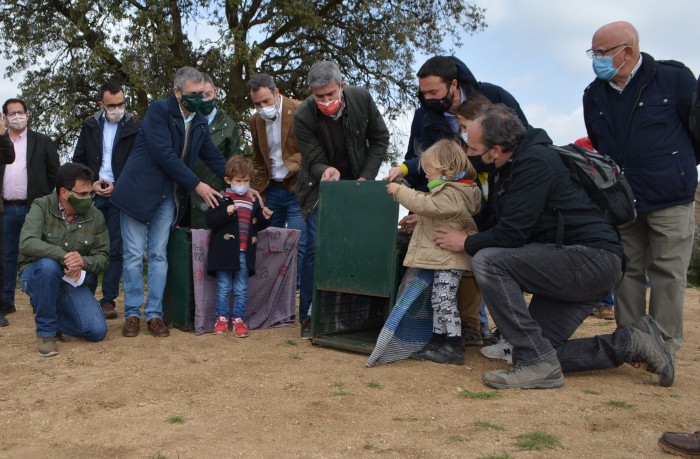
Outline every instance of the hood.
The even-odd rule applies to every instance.
[[[474,215],[479,212],[482,199],[481,191],[478,185],[459,182],[446,182],[431,190],[432,194],[447,186],[455,189],[461,193],[465,198],[465,199],[468,204],[467,209],[470,215]]]
[[[454,56],[445,56],[449,59],[455,63],[457,67],[458,71],[458,78],[459,82],[465,85],[470,86],[477,88],[479,87],[478,82],[473,74],[469,68],[459,59]]]
[[[553,144],[552,140],[546,132],[546,131],[540,128],[534,128],[528,125],[526,134],[522,141],[520,142],[513,155],[514,158],[520,152],[526,150],[536,145],[549,146]]]

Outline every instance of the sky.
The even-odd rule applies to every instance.
[[[697,23],[700,13],[700,3],[696,0],[668,0],[660,1],[638,0],[565,0],[475,0],[476,4],[486,9],[485,15],[488,26],[484,31],[463,38],[463,46],[456,49],[455,55],[468,65],[478,80],[500,85],[516,97],[532,125],[545,129],[556,144],[565,144],[585,135],[581,101],[583,90],[594,78],[590,60],[585,54],[585,50],[591,47],[591,38],[597,28],[612,21],[625,20],[632,23],[639,32],[641,50],[650,54],[656,59],[673,59],[685,63],[697,77],[700,72],[700,28]],[[16,96],[18,80],[11,81],[3,78],[0,82],[0,101]],[[405,126],[403,138],[395,139],[404,146],[409,132]],[[4,72],[7,62],[0,59],[0,67]],[[408,126],[411,119],[402,119],[402,125]],[[416,61],[416,71],[424,60]]]

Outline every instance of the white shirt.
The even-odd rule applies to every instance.
[[[215,106],[213,110],[208,116],[207,114],[207,119],[209,126],[212,123],[218,111],[216,107]]]
[[[103,123],[103,144],[102,161],[99,173],[99,178],[107,180],[110,182],[114,182],[114,174],[112,168],[112,158],[114,142],[118,127],[118,122],[111,123],[104,114],[102,115]]]
[[[265,120],[266,130],[268,145],[268,152],[270,160],[271,170],[271,176],[272,180],[281,181],[288,175],[289,171],[284,164],[282,155],[281,136],[283,107],[282,106],[283,99],[280,96],[280,105],[277,117],[273,121]]]

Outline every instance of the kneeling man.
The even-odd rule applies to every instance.
[[[58,354],[57,341],[61,341],[62,333],[95,342],[100,341],[107,335],[107,325],[99,304],[86,285],[85,278],[105,270],[109,262],[109,235],[102,213],[93,206],[93,173],[88,167],[75,163],[69,163],[60,167],[57,172],[55,193],[35,200],[30,209],[20,235],[20,265],[22,290],[30,296],[35,310],[35,318],[38,340],[38,354],[46,357]]]
[[[580,339],[569,339],[600,299],[616,286],[622,276],[623,249],[617,232],[585,190],[573,181],[567,166],[550,146],[552,142],[544,130],[524,126],[513,110],[500,103],[487,108],[468,128],[468,154],[474,163],[494,164],[496,169],[489,177],[489,199],[478,224],[480,232],[471,236],[451,230],[438,228],[436,243],[441,247],[455,251],[464,250],[473,256],[472,269],[485,301],[500,332],[513,346],[513,367],[507,370],[486,372],[483,376],[485,384],[500,389],[556,388],[564,384],[563,373],[616,367],[625,363],[642,362],[659,375],[659,385],[670,386],[674,378],[673,360],[658,328],[650,316],[644,316],[632,324],[618,329],[612,334]],[[524,300],[523,291],[533,294],[529,306]]]

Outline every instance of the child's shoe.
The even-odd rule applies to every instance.
[[[215,334],[225,334],[227,333],[228,325],[228,318],[224,316],[219,316],[216,321],[213,332]]]
[[[233,330],[236,337],[240,338],[249,337],[249,331],[243,320],[239,317],[237,317],[232,320],[233,326]]]

